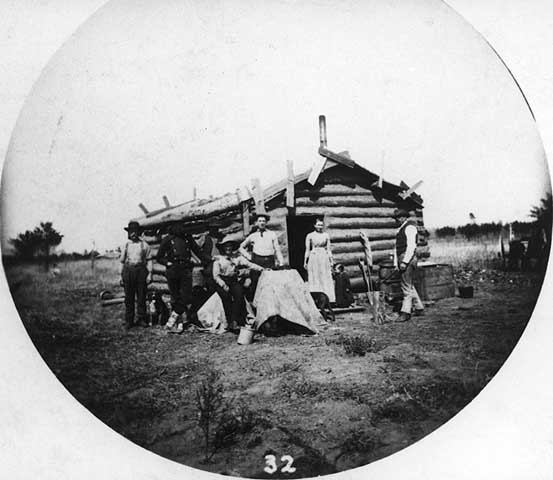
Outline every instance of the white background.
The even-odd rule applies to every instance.
[[[519,344],[500,372],[470,406],[441,428],[418,443],[392,456],[361,469],[340,474],[342,478],[443,478],[500,479],[553,478],[553,365],[550,346],[553,335],[550,300],[544,298],[553,288],[549,273],[544,290],[532,319]],[[207,477],[211,476],[162,459],[131,444],[110,430],[72,399],[45,365],[31,343],[18,317],[3,278],[0,287],[0,311],[2,315],[2,329],[0,333],[0,386],[0,478],[137,478],[167,479]],[[549,156],[553,151],[553,48],[553,4],[538,0],[457,0],[448,2],[480,31],[499,52],[521,85],[532,107]],[[19,51],[18,63],[2,63],[3,72],[0,84],[3,112],[0,128],[0,142],[6,143],[26,93],[49,58],[74,29],[101,5],[101,1],[59,2],[38,1],[2,2],[2,50]],[[29,8],[47,14],[48,22],[28,23],[34,18],[25,15]]]

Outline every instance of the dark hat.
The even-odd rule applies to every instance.
[[[140,230],[140,226],[138,222],[134,221],[130,221],[127,227],[124,227],[124,230],[129,231],[136,231]]]
[[[400,208],[396,208],[393,212],[392,217],[394,218],[405,217],[409,217],[415,211],[414,208],[413,208],[407,206]]]
[[[222,250],[226,245],[231,244],[234,251],[235,250],[237,249],[239,245],[239,241],[227,235],[227,236],[223,237],[219,243],[217,245],[218,250]]]
[[[266,213],[257,213],[254,218],[256,222],[258,218],[265,218],[267,221],[267,223],[270,219],[270,215]]]

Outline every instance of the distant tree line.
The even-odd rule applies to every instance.
[[[27,262],[43,262],[47,270],[52,262],[73,260],[90,259],[100,256],[99,252],[95,250],[67,253],[66,252],[58,253],[51,251],[62,242],[63,235],[54,228],[52,222],[42,222],[32,230],[27,230],[8,241],[14,249],[14,255],[5,255],[2,260],[4,264]]]
[[[544,230],[549,244],[551,240],[552,218],[552,207],[553,203],[551,194],[549,194],[540,200],[540,204],[532,207],[529,215],[535,220],[526,222],[516,221],[510,224],[514,234],[520,237],[530,237]],[[442,238],[457,235],[462,235],[469,239],[480,236],[493,235],[491,234],[499,235],[500,232],[508,233],[509,224],[504,225],[502,222],[477,223],[473,222],[464,225],[455,227],[449,226],[442,227],[435,230],[435,234],[438,238]]]

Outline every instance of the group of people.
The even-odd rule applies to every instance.
[[[166,325],[170,332],[181,333],[195,313],[191,309],[193,290],[192,274],[194,266],[192,253],[201,261],[208,296],[216,292],[220,296],[230,330],[234,330],[245,323],[246,313],[246,302],[253,299],[261,272],[285,266],[277,235],[266,227],[271,216],[261,213],[256,216],[254,230],[241,243],[221,234],[217,224],[211,224],[202,246],[197,243],[184,224],[177,224],[171,227],[169,234],[163,238],[155,258],[158,263],[166,267],[165,275],[170,293],[172,310]],[[128,233],[128,240],[122,249],[121,260],[122,267],[121,276],[125,292],[125,320],[128,328],[146,324],[147,262],[151,255],[151,248],[140,236],[140,225],[131,221],[125,229]],[[313,238],[309,234],[310,250],[315,254],[306,253],[306,263],[314,273],[309,275],[317,289],[321,284],[332,296],[334,291],[330,270],[331,256],[328,235],[322,233],[322,220],[317,222]],[[321,274],[323,261],[328,268],[324,280]],[[327,245],[324,259],[318,250],[322,248],[325,241]],[[244,270],[250,271],[248,276],[241,275]]]
[[[253,299],[261,272],[284,266],[284,261],[276,234],[267,228],[269,214],[261,213],[256,216],[254,230],[241,243],[221,234],[217,224],[211,224],[202,246],[198,244],[184,224],[177,224],[171,227],[169,234],[164,237],[155,258],[158,263],[165,266],[172,310],[166,325],[169,332],[181,333],[190,322],[195,312],[191,310],[193,291],[193,252],[202,264],[206,288],[209,294],[217,293],[221,299],[230,331],[245,324],[246,312],[246,302]],[[125,292],[125,320],[128,328],[146,323],[147,262],[151,255],[150,246],[140,236],[140,225],[131,221],[125,229],[128,233],[128,240],[122,248],[121,259],[121,277]],[[336,265],[336,286],[333,278],[334,264],[329,233],[325,233],[323,220],[319,217],[314,224],[314,230],[306,236],[304,266],[307,272],[309,291],[325,293],[331,303],[336,303],[336,293],[351,296],[347,276],[343,272],[343,266]],[[416,261],[417,229],[413,211],[397,209],[393,214],[400,225],[396,237],[396,246],[394,250],[394,264],[401,273],[401,285],[403,296],[401,312],[396,321],[408,321],[412,312],[417,315],[423,314],[424,307],[413,284]],[[249,280],[241,273],[249,269]],[[135,299],[136,303],[136,322],[135,317]]]

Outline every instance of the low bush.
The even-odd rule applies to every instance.
[[[365,356],[366,353],[377,352],[375,338],[370,338],[363,336],[355,336],[341,335],[335,339],[327,339],[326,342],[328,346],[333,344],[342,346],[346,355],[357,356]]]

